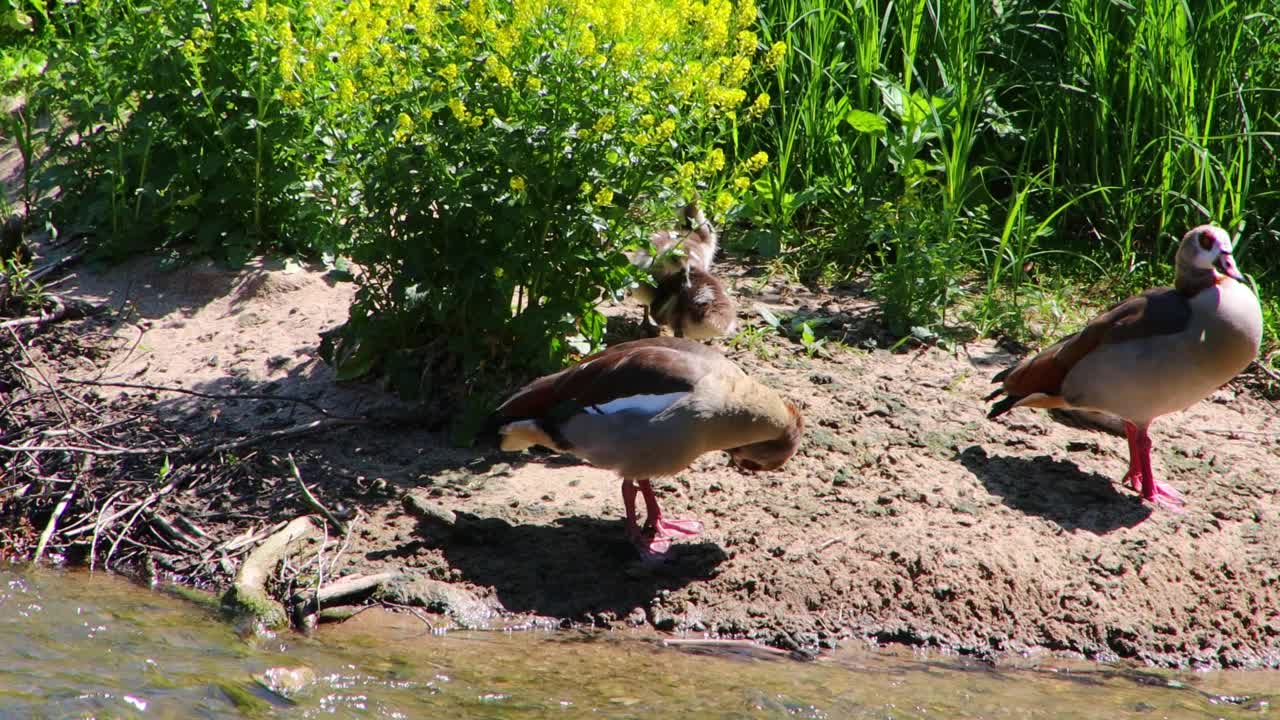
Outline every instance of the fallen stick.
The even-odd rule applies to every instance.
[[[93,523],[80,526],[67,531],[64,536],[76,536],[100,527],[105,527],[117,519],[131,512],[144,509],[160,497],[172,491],[176,486],[176,482],[171,482],[151,493],[144,499],[128,506],[104,518],[97,520]]]
[[[32,561],[32,565],[38,564],[49,542],[56,530],[58,522],[65,511],[78,485],[73,483],[56,505],[48,522],[39,539]]]
[[[229,394],[209,393],[176,387],[135,383],[82,380],[63,378],[66,383],[104,387],[113,387],[177,393],[206,399],[225,400],[260,400],[289,402],[303,405],[326,417],[359,420],[355,418],[336,415],[310,400],[293,396],[265,394],[241,394],[237,393]]]
[[[663,638],[660,643],[664,646],[716,647],[738,648],[780,656],[791,656],[790,652],[758,643],[754,641],[742,639],[689,638]]]
[[[267,594],[266,585],[277,565],[288,552],[290,545],[298,541],[318,535],[319,530],[309,515],[297,518],[287,524],[285,528],[270,536],[244,559],[232,585],[222,596],[221,605],[224,610],[234,615],[248,618],[268,628],[274,629],[287,626],[289,618],[284,607]]]
[[[50,298],[54,305],[53,310],[43,311],[38,316],[29,316],[0,322],[0,328],[9,329],[25,326],[40,326],[61,320],[67,313],[66,305],[56,296],[50,294]]]
[[[101,449],[66,445],[24,445],[16,446],[0,445],[0,450],[13,453],[60,452],[78,453],[95,456],[141,456],[165,454],[172,455],[190,455],[199,456],[247,447],[272,440],[297,436],[343,426],[362,424],[368,422],[362,419],[331,418],[313,421],[300,426],[294,426],[249,437],[234,441],[190,446],[174,446],[146,448]]]
[[[220,552],[235,552],[246,546],[256,542],[283,529],[287,523],[282,521],[270,527],[256,531],[252,530],[247,530],[243,533],[235,538],[233,538],[216,549]]]
[[[371,591],[399,577],[401,572],[395,571],[390,571],[369,575],[355,575],[342,578],[318,589],[313,593],[296,593],[292,599],[293,604],[314,603],[316,607],[323,607],[337,601],[342,600]]]
[[[299,486],[308,505],[314,510],[319,512],[343,534],[347,532],[345,524],[330,512],[311,492],[303,480],[299,469],[290,452],[286,457],[292,473]]]

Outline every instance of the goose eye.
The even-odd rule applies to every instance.
[[[1203,251],[1208,251],[1212,250],[1215,244],[1215,240],[1211,233],[1207,232],[1201,232],[1198,239],[1199,244]]]

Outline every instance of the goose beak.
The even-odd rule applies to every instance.
[[[1215,264],[1220,271],[1227,276],[1243,283],[1244,277],[1238,269],[1230,252],[1220,252]]]

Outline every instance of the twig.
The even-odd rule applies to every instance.
[[[49,542],[56,530],[58,522],[69,504],[77,488],[77,484],[73,483],[56,505],[48,522],[40,537],[32,559],[32,565],[38,564]]]
[[[1256,360],[1252,363],[1259,368],[1263,373],[1267,375],[1275,381],[1280,383],[1280,373],[1270,368],[1262,362]],[[1269,354],[1268,359],[1269,360],[1271,356]]]
[[[136,504],[136,509],[123,529],[118,535],[110,548],[104,561],[104,565],[109,571],[110,567],[110,560],[114,554],[120,542],[125,539],[127,534],[139,517],[143,510],[162,495],[166,494],[176,486],[176,482],[170,482],[158,491],[154,492],[143,501]],[[128,512],[128,508],[120,514]]]
[[[399,577],[400,573],[396,570],[368,575],[355,575],[342,578],[324,587],[318,589],[309,596],[301,592],[294,595],[292,599],[294,604],[306,603],[314,603],[314,608],[318,609],[333,602],[370,591]]]
[[[834,537],[829,539],[817,547],[808,552],[809,555],[816,555],[827,548],[835,544],[845,542],[844,538]]]
[[[144,499],[132,504],[117,512],[90,525],[85,525],[66,531],[63,536],[73,537],[89,531],[90,527],[108,525],[120,517],[136,510],[140,512],[160,497],[172,491],[176,486],[176,481],[167,484],[158,490],[153,492]]]
[[[101,449],[67,445],[24,445],[18,446],[0,445],[0,450],[14,453],[61,452],[80,453],[97,456],[143,456],[164,454],[173,455],[203,455],[247,447],[277,439],[297,436],[343,426],[365,424],[367,420],[351,418],[330,418],[310,422],[300,426],[294,426],[234,441],[219,443],[210,443],[192,446],[172,446],[148,448]]]
[[[72,425],[71,416],[62,401],[58,390],[39,365],[33,359],[21,339],[11,327],[4,325],[24,358],[32,367],[52,394],[54,400],[61,412],[64,422],[68,425]]]
[[[385,607],[390,607],[410,613],[417,618],[433,631],[435,630],[435,625],[417,608],[384,600],[380,603]]]
[[[185,546],[189,549],[198,551],[203,550],[206,544],[202,544],[182,531],[177,528],[165,518],[159,515],[157,515],[151,518],[151,525],[161,530],[163,534]]]
[[[246,532],[228,541],[218,548],[218,552],[228,553],[237,551],[260,540],[277,532],[285,526],[287,522],[281,521],[273,525],[262,529],[256,532],[247,530]]]
[[[1245,435],[1248,435],[1267,438],[1270,437],[1280,437],[1280,432],[1272,431],[1256,431],[1233,429],[1222,429],[1210,428],[1201,430],[1206,433],[1232,438]]]
[[[94,571],[96,562],[96,549],[101,530],[103,527],[103,516],[119,496],[126,491],[120,490],[109,496],[102,509],[99,513],[93,525],[93,534],[91,539],[89,555],[89,569],[91,575]]]
[[[42,312],[36,316],[29,316],[0,322],[0,328],[12,330],[13,328],[25,326],[40,326],[61,320],[68,313],[64,302],[55,295],[48,295],[54,306],[52,310]]]
[[[66,382],[85,385],[108,387],[114,387],[178,393],[207,399],[224,400],[268,400],[290,402],[303,405],[328,418],[358,419],[334,414],[316,403],[306,399],[292,396],[248,393],[243,394],[237,393],[224,394],[216,393],[209,393],[177,387],[164,386],[136,383],[95,381],[91,380],[79,380],[66,378]]]
[[[30,272],[25,279],[29,282],[38,282],[42,277],[79,262],[83,256],[79,251],[68,255],[60,259],[47,264]]]
[[[301,489],[304,497],[310,507],[325,516],[328,521],[332,523],[341,533],[346,534],[346,527],[344,523],[337,518],[322,504],[315,497],[311,492],[303,480],[299,469],[290,453],[287,458],[291,471],[294,477]]]

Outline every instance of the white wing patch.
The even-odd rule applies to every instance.
[[[636,413],[650,415],[655,415],[663,411],[688,394],[688,392],[679,392],[659,395],[635,395],[617,399],[607,403],[589,406],[585,408],[587,413],[595,415],[608,415],[622,413]]]

